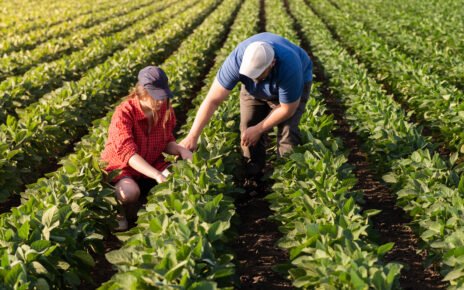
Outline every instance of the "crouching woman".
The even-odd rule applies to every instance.
[[[170,103],[172,95],[165,72],[156,66],[147,66],[139,72],[137,85],[131,94],[116,109],[111,121],[108,138],[101,158],[107,165],[106,170],[110,172],[114,170],[120,170],[120,174],[112,181],[115,185],[116,197],[123,206],[123,212],[119,213],[117,217],[119,231],[126,230],[128,226],[127,218],[135,218],[141,193],[139,183],[148,178],[160,183],[164,182],[168,174],[167,168],[169,163],[164,160],[163,152],[174,155],[178,155],[185,159],[190,159],[192,155],[190,151],[177,144],[173,134],[176,121],[174,111]]]

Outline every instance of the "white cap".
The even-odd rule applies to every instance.
[[[244,54],[240,68],[239,73],[253,79],[257,79],[272,62],[274,58],[274,50],[270,44],[260,41],[249,44],[245,50]]]

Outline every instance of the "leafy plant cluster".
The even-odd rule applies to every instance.
[[[379,172],[393,171],[383,176],[385,181],[392,184],[392,190],[397,194],[398,204],[413,218],[413,226],[428,250],[430,263],[437,263],[441,266],[445,281],[450,281],[450,289],[462,288],[464,279],[461,244],[462,221],[462,193],[464,189],[464,182],[462,178],[462,165],[456,165],[458,154],[453,154],[450,160],[444,160],[438,153],[432,154],[434,146],[428,139],[421,136],[420,129],[414,124],[408,123],[407,117],[398,104],[394,103],[371,78],[367,77],[365,70],[354,61],[347,52],[333,40],[319,43],[312,37],[314,50],[320,58],[331,77],[332,89],[340,96],[347,107],[347,119],[360,136],[364,137],[370,157],[377,162]],[[312,18],[312,27],[318,27],[317,31],[324,31],[323,23]],[[330,39],[329,31],[325,30],[326,38]],[[403,145],[397,146],[398,140],[403,140]],[[315,6],[321,13],[323,6]],[[337,54],[326,53],[332,49]],[[361,81],[356,81],[356,76]],[[311,2],[314,6],[316,1]]]
[[[86,15],[92,13],[99,8],[105,8],[108,0],[98,0],[93,2],[89,1],[83,1],[80,3],[71,3],[82,8],[82,10],[76,10],[74,6],[69,3],[65,3],[53,1],[44,1],[44,4],[49,4],[46,6],[38,6],[37,9],[32,10],[29,6],[17,4],[24,4],[25,0],[21,3],[18,1],[4,1],[0,11],[0,36],[15,34],[13,33],[25,33],[45,27],[51,27],[70,20],[73,18]],[[15,11],[19,14],[20,12],[22,16],[16,15],[12,15],[11,11]]]
[[[69,55],[66,55],[55,61],[38,65],[28,71],[24,75],[9,77],[0,84],[0,122],[4,122],[8,115],[16,116],[16,110],[27,106],[36,101],[44,94],[64,84],[64,82],[80,78],[85,72],[98,64],[117,51],[123,49],[138,38],[150,33],[175,15],[181,12],[191,5],[194,1],[187,1],[186,6],[180,5],[176,5],[167,11],[161,11],[176,1],[171,1],[160,5],[155,5],[150,9],[146,8],[134,12],[132,17],[119,17],[109,22],[114,27],[125,28],[118,32],[108,36],[96,38],[81,50],[75,52]]]
[[[362,209],[356,202],[362,200],[362,193],[351,190],[357,181],[351,172],[339,140],[332,137],[334,126],[333,117],[325,114],[325,106],[319,100],[321,96],[316,84],[299,127],[305,139],[287,159],[277,160],[272,177],[275,181],[272,194],[266,197],[271,203],[275,219],[282,224],[280,228],[284,235],[278,244],[289,251],[292,266],[288,269],[295,287],[307,289],[319,288],[324,289],[391,289],[397,285],[401,266],[393,263],[384,266],[380,259],[383,254],[390,250],[393,243],[377,246],[367,238],[369,224],[368,217],[377,211],[365,211],[361,213]],[[302,33],[306,40],[319,41],[323,37],[313,22],[309,9],[303,1],[288,1],[290,10],[302,27]],[[276,33],[280,33],[279,27],[293,27],[293,21],[288,17],[269,9],[266,17]],[[280,4],[276,1],[268,3],[274,7]],[[286,10],[282,5],[277,11]],[[318,53],[318,49],[313,49],[313,53]],[[287,32],[287,36],[293,35]]]
[[[429,74],[434,74],[445,82],[442,85],[446,85],[446,82],[458,87],[464,82],[464,66],[458,65],[464,63],[463,44],[461,38],[455,31],[455,26],[449,27],[446,35],[435,27],[428,26],[433,23],[429,18],[424,22],[424,14],[420,14],[410,17],[410,13],[404,13],[400,16],[401,21],[391,21],[385,22],[383,17],[370,12],[370,10],[357,2],[342,0],[337,0],[338,7],[351,15],[356,15],[357,19],[361,21],[365,24],[364,29],[372,31],[385,41],[390,46],[406,54],[414,63],[419,62],[423,67],[423,71]],[[426,23],[427,26],[419,25],[419,30],[424,30],[422,34],[414,34],[411,30],[403,29],[405,25],[411,26],[411,22],[416,23],[419,15],[421,18],[421,23]],[[448,14],[452,19],[447,18],[445,23],[457,23],[461,22],[461,18],[457,19]],[[385,7],[382,11],[391,13],[399,8]],[[437,47],[447,38],[453,38],[448,41],[445,46]],[[433,15],[444,17],[443,12],[434,11]],[[448,8],[454,5],[442,5]],[[440,40],[436,43],[438,36]],[[416,5],[420,6],[418,1]],[[438,29],[447,29],[441,27]],[[412,31],[416,31],[417,27]],[[461,42],[460,46],[457,42]]]
[[[431,73],[427,64],[413,59],[388,45],[382,37],[366,30],[363,23],[358,21],[348,13],[342,13],[326,1],[317,1],[313,4],[318,12],[337,33],[344,45],[352,50],[356,57],[368,65],[375,74],[376,79],[387,85],[401,101],[405,102],[418,119],[424,121],[435,131],[440,132],[441,138],[455,151],[464,153],[464,134],[462,129],[464,122],[464,103],[464,92],[445,82],[441,76]]]
[[[392,29],[395,29],[397,23],[405,30],[413,32],[416,35],[421,36],[423,40],[416,45],[422,45],[422,42],[435,43],[437,50],[447,50],[451,53],[463,53],[464,41],[460,35],[464,32],[463,27],[455,24],[460,23],[462,16],[461,3],[454,1],[402,1],[398,0],[385,2],[381,1],[363,1],[359,2],[366,8],[370,9],[390,23],[392,23]]]
[[[40,102],[35,103],[22,112],[19,119],[9,116],[5,124],[0,125],[0,170],[2,174],[0,178],[0,198],[7,198],[11,193],[19,191],[23,185],[32,182],[37,179],[46,167],[66,151],[68,147],[86,131],[89,123],[103,112],[121,96],[127,95],[127,88],[134,83],[138,71],[146,65],[160,62],[168,56],[179,44],[208,14],[215,6],[216,0],[205,0],[180,13],[153,33],[144,36],[123,50],[116,53],[102,64],[91,69],[79,81],[67,83],[62,87],[41,98]]]
[[[464,210],[464,187],[463,166],[456,165],[457,153],[448,160],[444,160],[437,154],[432,154],[427,150],[419,150],[414,152],[407,158],[397,160],[392,167],[392,171],[384,176],[385,181],[391,183],[398,197],[398,204],[413,218],[415,228],[428,251],[428,263],[438,263],[445,280],[452,285],[447,289],[461,289],[464,285],[464,246],[463,242],[464,228],[462,217]]]
[[[10,288],[26,289],[31,288],[48,289],[48,287],[77,287],[82,279],[91,280],[89,274],[95,263],[90,253],[103,251],[101,241],[114,224],[115,202],[113,188],[103,181],[112,179],[102,172],[98,163],[100,154],[103,149],[111,116],[111,112],[108,116],[96,122],[89,135],[82,140],[76,148],[76,153],[60,161],[63,166],[48,178],[43,178],[29,188],[23,195],[23,204],[11,212],[0,217],[0,223],[3,227],[0,233],[2,248],[0,255],[3,261],[0,270],[1,281]],[[172,57],[167,60],[164,66],[172,76],[171,80],[175,94],[187,98],[192,92],[193,84],[201,80],[201,66],[205,66],[203,56],[216,49],[225,29],[229,26],[239,1],[221,5],[222,14],[211,15],[186,41]],[[213,148],[208,148],[208,152],[215,155],[210,160],[209,167],[222,166],[218,152]],[[208,171],[199,176],[201,186],[208,187],[205,183],[211,173]],[[206,7],[215,6],[213,1],[205,1],[204,6],[196,7],[198,15]],[[192,176],[188,164],[182,165],[189,178],[197,180],[198,176]],[[193,47],[198,50],[193,58],[188,58]],[[209,206],[216,205],[219,200],[216,196]],[[228,141],[222,137],[214,136],[229,144],[234,141]],[[227,156],[235,154],[230,150],[222,154]],[[207,34],[210,40],[201,43],[200,39],[204,40]],[[210,232],[220,232],[220,228],[213,228]],[[175,65],[182,70],[174,72]],[[227,224],[221,223],[215,226],[223,227]],[[199,207],[199,211],[204,210],[204,205]],[[215,140],[213,144],[218,144],[220,140]],[[180,79],[177,74],[186,76]],[[228,159],[236,161],[236,157]]]
[[[49,9],[52,4],[35,5],[34,9],[30,9],[30,5],[20,5],[12,0],[12,3],[16,6],[7,14],[9,19],[2,19],[2,23],[11,21],[15,21],[14,26],[4,30],[4,34],[0,43],[0,51],[1,55],[20,50],[25,50],[33,48],[39,44],[47,41],[51,38],[65,37],[82,28],[90,27],[100,22],[110,18],[110,14],[106,14],[108,10],[115,12],[119,10],[124,9],[124,5],[130,5],[130,1],[103,3],[95,12],[94,1],[83,1],[81,9],[74,10],[70,7],[74,6],[68,2],[64,9],[69,11],[63,11],[55,17],[48,15],[50,13],[41,11],[41,16],[47,15],[49,17],[40,17],[37,21],[26,21],[22,18],[24,14],[17,10],[27,9],[35,11],[40,11],[40,7]],[[78,14],[73,17],[71,11]],[[66,14],[73,18],[67,19]],[[11,12],[15,10],[16,14]]]
[[[99,22],[92,26],[87,28],[81,29],[72,34],[65,37],[61,37],[50,39],[46,42],[38,45],[30,50],[22,50],[4,55],[0,58],[0,70],[2,73],[0,79],[4,79],[8,76],[13,76],[22,74],[31,68],[41,63],[56,60],[67,54],[81,49],[87,45],[96,38],[106,36],[123,29],[138,19],[142,19],[148,15],[148,11],[151,3],[136,2],[132,5],[112,12],[115,14],[109,14]],[[123,20],[126,18],[133,18],[132,22]],[[117,21],[120,17],[121,21]]]
[[[239,112],[238,90],[234,90],[230,97],[218,110],[208,126],[203,132],[199,148],[192,163],[177,163],[169,183],[157,186],[152,191],[146,207],[146,212],[140,213],[137,227],[119,237],[125,238],[125,243],[121,250],[110,252],[107,256],[108,260],[117,265],[120,272],[100,289],[144,289],[148,288],[163,289],[215,289],[229,286],[233,271],[232,256],[225,251],[222,245],[225,240],[224,232],[230,227],[231,218],[235,212],[231,193],[238,191],[233,184],[231,174],[236,171],[239,160],[237,150],[239,142],[238,126]],[[199,105],[214,79],[218,69],[233,47],[257,29],[257,17],[254,26],[244,19],[259,12],[259,2],[255,0],[245,1],[239,11],[224,46],[217,56],[215,65],[208,75],[206,84],[194,102]],[[192,39],[192,45],[209,35],[208,31],[221,23],[220,19],[231,14],[231,3],[224,3],[216,12],[218,24],[208,24],[203,31],[197,30],[199,38]],[[186,124],[181,131],[186,132],[193,123],[195,111],[191,110]],[[163,224],[162,229],[152,224]],[[173,61],[171,69],[176,68]],[[163,69],[169,70],[168,64]]]

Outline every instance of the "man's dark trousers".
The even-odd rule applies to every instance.
[[[307,82],[304,86],[303,92],[300,98],[300,103],[296,111],[293,116],[278,125],[277,139],[278,155],[281,156],[292,151],[293,147],[301,143],[301,134],[298,126],[305,109],[307,101],[309,97],[311,86],[311,82]],[[242,133],[249,127],[256,125],[266,118],[272,110],[276,108],[279,104],[278,100],[274,101],[269,101],[257,99],[247,92],[242,84],[240,95],[240,112],[241,116],[240,129]],[[255,146],[242,146],[243,155],[247,162],[247,170],[249,175],[255,175],[261,172],[265,164],[265,134],[263,134],[258,142]]]

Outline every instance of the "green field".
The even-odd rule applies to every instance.
[[[385,289],[464,289],[464,1],[433,0],[172,0],[162,1],[136,0],[50,1],[2,0],[0,8],[0,289]],[[253,188],[245,184],[240,153],[239,87],[235,89],[204,130],[192,162],[177,161],[167,182],[152,188],[134,226],[126,232],[114,234],[115,218],[118,208],[108,173],[103,170],[99,159],[106,141],[113,110],[135,85],[138,71],[148,65],[158,65],[167,73],[174,96],[173,102],[179,124],[176,134],[179,142],[188,132],[198,109],[224,60],[240,41],[264,30],[278,34],[305,48],[314,63],[314,84],[300,126],[304,142],[285,158],[274,158],[275,138],[269,138],[268,162],[265,176]]]

